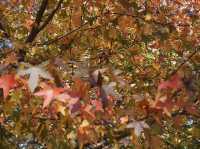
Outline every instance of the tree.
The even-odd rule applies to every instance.
[[[200,27],[199,14],[200,2],[193,0],[151,0],[147,1],[125,0],[5,0],[0,2],[0,56],[1,60],[0,69],[0,86],[2,95],[0,101],[0,148],[50,148],[54,149],[77,148],[90,148],[94,149],[103,148],[161,148],[192,148],[197,149],[200,145],[200,108],[200,81],[199,70],[200,66],[199,39]]]

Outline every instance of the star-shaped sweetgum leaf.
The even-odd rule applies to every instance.
[[[80,104],[80,97],[75,95],[69,91],[65,91],[65,92],[57,96],[56,99],[62,102],[66,103],[67,107],[68,107],[71,114],[73,114],[79,111],[81,107]]]
[[[8,95],[10,90],[14,88],[14,86],[15,88],[17,84],[16,83],[15,75],[11,74],[5,74],[7,75],[2,75],[0,78],[0,88],[4,89],[3,90],[3,93],[5,99]]]
[[[180,76],[181,75],[176,74],[174,75],[170,78],[171,79],[160,83],[158,87],[159,90],[164,89],[170,88],[171,89],[180,89],[182,86],[182,80]]]
[[[44,98],[43,104],[43,108],[47,107],[52,101],[56,99],[56,97],[65,91],[65,88],[51,87],[48,87],[44,88],[45,89],[39,91],[34,94],[34,95],[39,96]]]
[[[28,86],[29,87],[31,92],[34,92],[35,88],[37,87],[39,82],[39,78],[41,77],[45,79],[53,80],[53,78],[44,68],[44,66],[47,64],[42,64],[35,66],[31,66],[33,65],[27,64],[25,62],[25,66],[28,67],[28,68],[24,70],[20,70],[18,71],[18,75],[23,76],[25,75],[29,75]]]

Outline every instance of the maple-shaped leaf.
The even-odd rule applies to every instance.
[[[164,113],[168,116],[171,117],[171,114],[173,109],[175,105],[175,104],[172,100],[168,99],[166,99],[166,100],[162,102],[163,101],[158,101],[155,106],[156,109],[161,109],[163,112]]]
[[[177,89],[181,88],[182,84],[182,82],[181,77],[177,74],[175,74],[175,75],[171,77],[171,79],[160,83],[158,87],[159,91],[161,89],[167,89],[168,88],[173,89]]]
[[[103,112],[104,111],[102,102],[98,100],[92,100],[91,103],[93,107],[94,105],[95,111],[102,111]]]
[[[60,103],[56,103],[58,104],[55,104],[56,108],[56,111],[59,112],[64,116],[66,115],[65,108],[66,110],[66,106]]]
[[[138,137],[142,134],[140,133],[143,132],[144,128],[149,128],[149,125],[144,121],[139,121],[133,120],[133,122],[132,122],[128,124],[127,124],[126,128],[134,128],[134,132],[137,137]]]
[[[93,109],[93,106],[89,104],[85,105],[83,108],[83,112],[82,113],[85,117],[89,117],[93,119],[97,118],[96,117]]]
[[[115,98],[119,100],[119,101],[123,99],[122,98],[121,94],[118,94],[115,90],[116,82],[110,82],[109,84],[103,85],[102,86],[100,89],[100,97],[102,100],[103,105],[104,107],[107,106],[108,102],[108,97],[110,96]]]
[[[120,75],[121,74],[124,72],[122,70],[116,69],[117,70],[113,70],[112,75],[112,76],[114,79],[115,80],[118,82],[120,87],[125,87],[125,86],[127,83],[127,81],[123,79]]]
[[[108,97],[110,94],[110,96],[117,97],[120,95],[116,93],[118,92],[116,92],[114,87],[116,86],[116,82],[110,82],[110,83],[106,85],[102,85],[102,87]]]
[[[78,103],[80,98],[77,96],[73,96],[69,94],[71,93],[65,92],[61,94],[60,93],[57,97],[56,95],[56,99],[62,102],[63,102],[67,103],[67,107],[68,106],[71,113],[75,112],[74,111],[74,109]],[[79,108],[75,110],[76,112]]]
[[[128,115],[124,116],[120,118],[120,123],[123,124],[127,123],[129,119]]]
[[[30,31],[34,24],[34,21],[31,19],[26,19],[24,24],[22,25],[29,31]]]
[[[3,94],[5,99],[8,95],[9,93],[9,92],[12,88],[16,87],[16,80],[14,75],[10,74],[7,74],[0,77],[0,88],[4,89],[3,90]]]
[[[163,113],[170,117],[171,117],[171,114],[173,109],[176,104],[173,100],[169,99],[166,95],[162,95],[160,94],[162,93],[158,92],[155,98],[155,100],[149,100],[150,106],[151,108],[159,110],[162,110]]]
[[[29,87],[31,92],[34,92],[35,88],[38,86],[39,78],[41,77],[45,79],[48,79],[53,80],[53,78],[44,68],[44,66],[47,64],[42,63],[44,64],[41,64],[37,66],[33,66],[29,64],[25,64],[25,66],[29,67],[28,68],[24,70],[20,70],[18,71],[18,75],[22,76],[25,75],[31,75],[29,76],[28,85]]]
[[[57,96],[65,91],[65,90],[64,88],[60,88],[54,87],[56,88],[51,87],[48,87],[44,88],[45,89],[39,91],[34,94],[34,95],[43,97],[44,98],[43,107],[44,108],[48,106],[52,101],[53,100],[55,100]]]

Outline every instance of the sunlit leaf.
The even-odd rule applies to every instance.
[[[18,70],[18,75],[20,76],[29,75],[28,85],[29,87],[31,92],[34,92],[35,88],[37,87],[39,82],[39,78],[41,77],[45,79],[53,80],[52,76],[42,67],[43,63],[42,65],[34,66],[27,66],[30,67],[24,70]]]
[[[5,74],[7,75],[2,75],[0,78],[0,88],[4,89],[3,90],[3,94],[5,99],[8,95],[10,90],[14,88],[14,86],[15,88],[17,84],[15,83],[17,83],[15,77],[15,75],[11,74]]]
[[[148,124],[144,121],[139,121],[133,120],[133,121],[127,124],[126,128],[134,128],[135,135],[138,137],[140,136],[144,129],[145,128],[150,128]]]

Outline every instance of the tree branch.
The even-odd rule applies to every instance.
[[[6,38],[7,36],[7,38],[10,37],[10,34],[7,20],[3,13],[1,11],[0,13],[0,30],[2,30]]]
[[[171,28],[174,28],[174,24],[173,26],[172,22],[161,22],[154,19],[152,19],[148,21],[145,20],[145,17],[138,15],[131,14],[129,13],[125,13],[111,12],[110,14],[121,16],[127,16],[135,18],[142,20],[146,22],[151,22],[157,25],[163,26],[167,26]],[[186,27],[190,25],[186,24],[177,24],[177,26],[179,26]]]
[[[37,44],[38,45],[49,45],[58,41],[68,36],[77,31],[79,31],[90,22],[87,22],[78,27],[72,30],[71,31],[57,37],[51,40],[47,41],[46,42]]]
[[[48,41],[46,41],[42,43],[36,43],[36,45],[49,45],[54,43],[72,34],[73,33],[77,32],[82,30],[83,27],[89,24],[90,24],[90,22],[86,22],[82,24],[78,27],[62,35],[60,35],[56,37],[55,38]],[[88,30],[98,28],[96,27],[92,28],[90,27],[83,30]],[[95,17],[98,18],[102,16],[100,16]],[[110,20],[109,22],[111,22]]]
[[[52,10],[52,11],[45,21],[43,23],[39,28],[39,32],[40,31],[47,25],[48,25],[48,24],[52,19],[53,17],[60,7],[63,1],[64,0],[60,0],[54,10]]]
[[[199,50],[199,47],[193,51],[186,60],[183,61],[174,71],[167,76],[167,79],[174,75],[175,74],[182,68],[184,64],[188,62]]]
[[[90,23],[88,22],[85,23],[69,32],[66,33],[62,35],[58,36],[51,40],[43,42],[44,43],[39,43],[36,45],[49,45],[54,43],[70,35],[75,32],[79,31],[86,25]],[[143,17],[131,14],[121,13],[112,12],[108,12],[104,14],[109,14],[107,13],[120,16],[128,16],[133,17],[144,20],[144,19]],[[169,23],[164,23],[166,24],[152,20],[152,22],[153,22],[160,25],[172,25]],[[97,16],[97,18],[99,17],[101,16]]]
[[[48,0],[43,0],[39,10],[36,16],[35,22],[38,26],[42,20],[43,15],[45,11],[48,4]]]
[[[52,19],[53,17],[60,7],[63,1],[64,0],[59,0],[58,4],[56,6],[48,16],[46,20],[41,24],[43,15],[45,10],[46,10],[48,4],[48,0],[43,0],[39,10],[36,17],[34,25],[26,41],[26,43],[30,43],[33,42],[33,41],[36,37],[39,32],[45,28]]]
[[[44,12],[46,9],[48,4],[48,0],[43,0],[39,9],[37,13],[35,21],[31,31],[27,38],[25,42],[27,43],[31,43],[35,38],[39,32],[40,31],[38,27],[42,19],[42,17],[44,13]]]

